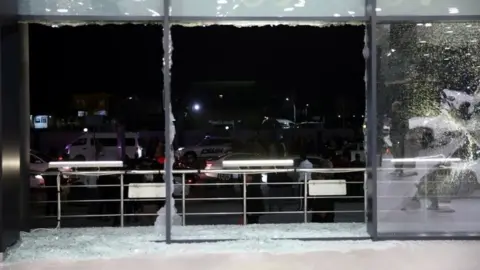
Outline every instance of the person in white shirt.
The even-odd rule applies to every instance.
[[[298,175],[298,179],[297,179],[299,183],[298,185],[295,185],[296,194],[300,197],[303,197],[305,192],[305,186],[311,178],[311,172],[299,172]],[[313,168],[313,164],[307,159],[307,155],[305,153],[300,155],[300,164],[298,165],[298,169],[311,169]],[[300,204],[300,210],[301,208],[302,210],[303,206],[304,199],[302,198]]]
[[[298,169],[311,169],[313,168],[313,164],[308,160],[306,154],[301,154],[300,157],[300,163],[298,167]],[[311,172],[299,172],[298,175],[298,181],[301,182],[305,182],[305,176],[307,180],[311,180]]]

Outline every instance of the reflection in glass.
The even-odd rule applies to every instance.
[[[480,15],[480,1],[476,0],[402,0],[377,0],[377,11],[378,15],[383,16],[447,16],[470,15]]]
[[[291,0],[190,0],[176,0],[172,2],[172,16],[179,17],[193,17],[198,18],[205,17],[209,18],[214,17],[256,17],[260,18],[275,17],[342,17],[346,18],[357,17],[361,17],[365,15],[365,0]]]
[[[475,210],[480,204],[480,200],[475,199],[480,173],[480,162],[478,158],[478,149],[480,114],[479,62],[478,41],[480,37],[480,23],[426,23],[422,24],[400,24],[382,25],[378,27],[380,63],[377,108],[384,124],[381,134],[384,144],[382,148],[382,162],[378,177],[378,225],[379,233],[465,233],[480,232],[480,212]]]

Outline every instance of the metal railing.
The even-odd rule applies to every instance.
[[[347,181],[345,186],[354,185],[362,185],[363,193],[359,196],[353,196],[349,194],[334,196],[309,195],[309,184],[312,179],[308,179],[309,174],[345,174],[365,172],[365,168],[333,169],[301,169],[289,168],[287,169],[232,169],[210,170],[173,170],[174,177],[181,175],[181,183],[174,183],[174,187],[180,187],[181,198],[174,198],[174,203],[180,201],[181,207],[179,214],[182,218],[182,225],[186,226],[186,216],[241,216],[243,225],[248,224],[248,215],[297,214],[303,214],[303,222],[307,224],[309,214],[344,213],[362,213],[365,219],[367,207],[365,181],[364,177],[359,181]],[[108,171],[79,171],[58,173],[54,172],[41,174],[45,176],[56,176],[56,186],[45,186],[40,190],[56,189],[56,200],[44,200],[36,201],[37,204],[56,204],[56,215],[50,216],[34,216],[38,218],[57,218],[57,228],[61,227],[63,219],[70,218],[115,217],[120,219],[119,223],[121,227],[125,226],[125,218],[133,216],[157,216],[157,213],[126,213],[125,204],[129,202],[164,202],[170,198],[126,198],[124,189],[129,187],[125,183],[125,175],[152,175],[165,174],[164,170],[112,170]],[[99,214],[74,214],[66,215],[62,213],[62,204],[67,203],[114,203],[119,202],[119,213]],[[333,209],[323,210],[316,210],[309,207],[310,199],[327,199],[327,198],[350,199],[363,199],[364,208],[360,210],[337,210]],[[118,188],[116,198],[106,198],[72,200],[64,199],[63,191],[67,189],[71,190],[79,187],[88,188],[99,188],[114,187]],[[187,204],[200,201],[233,201],[242,203],[242,211],[224,212],[186,212]],[[221,187],[231,186],[240,188],[242,196],[230,197],[225,196],[219,197],[196,197],[187,195],[187,189],[210,186]],[[62,185],[62,175],[69,176],[81,176],[94,177],[110,175],[118,175],[118,184],[94,185]],[[292,200],[300,201],[300,206],[293,211],[249,211],[248,203],[251,200],[262,200],[264,205],[272,207],[271,201]],[[237,174],[242,176],[240,181],[236,182],[194,183],[188,183],[185,175],[194,174]],[[298,179],[298,173],[304,173],[304,181],[280,182],[270,183],[260,182],[250,183],[247,178],[253,174],[262,174],[273,175],[277,173],[293,173],[294,179]],[[258,185],[266,187],[267,194],[262,193],[262,197],[248,197],[248,187]],[[291,189],[291,196],[276,196],[270,191],[278,185]],[[294,189],[299,192],[293,194]]]

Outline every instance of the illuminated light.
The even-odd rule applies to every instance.
[[[382,10],[382,9],[377,7],[375,10],[377,12],[381,12]]]
[[[287,7],[289,8],[285,8],[282,10],[286,12],[290,12],[296,9],[292,7]]]
[[[306,1],[304,0],[299,0],[299,2],[293,5],[296,7],[305,7],[305,5]]]
[[[62,168],[67,167],[74,168],[72,167],[79,168],[89,168],[110,167],[123,167],[123,162],[121,161],[58,161],[56,162],[49,162],[49,168]]]
[[[35,179],[37,180],[39,185],[42,186],[46,185],[45,184],[45,181],[43,177],[40,175],[35,175]]]
[[[193,105],[193,110],[195,111],[199,111],[201,108],[201,106],[197,103]]]
[[[461,159],[459,158],[396,158],[392,159],[383,159],[386,161],[391,161],[392,163],[405,162],[419,162],[423,163],[438,162],[461,162]]]
[[[417,23],[417,26],[423,26],[425,24],[421,23]]]
[[[452,8],[448,8],[449,15],[450,14],[457,14],[459,13],[459,9],[455,7],[450,7]]]
[[[62,13],[67,13],[68,11],[68,9],[57,9],[57,12]]]
[[[164,158],[166,157],[159,156],[161,157],[157,157],[156,160],[159,164],[165,164],[166,159]]]
[[[230,167],[254,167],[273,166],[293,166],[294,162],[292,159],[280,159],[282,160],[274,159],[268,159],[264,160],[224,160],[222,163],[223,167],[227,168]]]
[[[229,130],[229,126],[225,126],[225,130]]]
[[[353,11],[348,11],[349,16],[350,15],[354,15],[356,13]]]
[[[433,25],[431,23],[427,23],[426,22],[425,27],[431,27]]]
[[[333,14],[334,17],[340,17],[341,15],[337,13]]]
[[[147,9],[151,14],[152,16],[156,16],[156,17],[160,16],[160,14],[154,10],[152,9]]]
[[[88,128],[84,128],[83,131],[83,132],[87,133],[85,132],[88,132]]]

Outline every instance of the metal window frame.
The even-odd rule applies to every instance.
[[[214,24],[232,24],[237,21],[266,22],[275,22],[280,23],[317,21],[321,22],[362,23],[366,24],[367,39],[369,47],[369,57],[367,61],[366,77],[367,81],[367,120],[369,124],[369,132],[367,136],[368,150],[368,169],[371,173],[371,180],[373,192],[372,205],[372,220],[370,234],[373,240],[405,239],[425,239],[425,234],[405,234],[379,235],[377,228],[377,148],[377,130],[378,126],[377,105],[377,87],[378,83],[377,72],[377,38],[375,32],[378,25],[391,23],[406,22],[447,22],[480,21],[480,15],[456,15],[434,16],[378,16],[376,12],[377,0],[365,0],[365,16],[353,17],[327,17],[323,16],[315,17],[188,17],[170,16],[171,0],[163,0],[165,14],[157,17],[145,16],[134,16],[130,17],[116,16],[53,16],[19,15],[17,20],[29,23],[41,22],[48,23],[96,23],[100,22],[113,23],[119,22],[140,23],[155,23],[164,25],[163,48],[169,48],[171,41],[168,37],[171,24],[196,21],[207,22]],[[171,77],[170,72],[163,72],[164,84],[164,105],[166,109],[170,106],[171,90]],[[477,237],[468,237],[464,235],[450,235],[436,235],[428,236],[428,239],[476,239]],[[167,243],[175,242],[171,237],[171,223],[166,221]],[[171,115],[165,114],[165,131],[169,130],[168,123]],[[168,217],[170,212],[171,199],[167,197],[166,203]],[[166,145],[173,143],[167,135],[165,141]],[[167,181],[167,190],[172,190],[171,182]],[[164,57],[168,60],[168,50],[164,50]],[[181,240],[185,242],[194,242],[198,240]],[[168,172],[166,178],[170,178]]]

